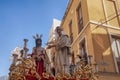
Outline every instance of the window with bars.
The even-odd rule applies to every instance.
[[[78,35],[80,33],[83,28],[83,19],[82,12],[81,3],[80,3],[77,8],[76,13],[77,11],[77,17],[78,29]]]
[[[86,66],[88,63],[88,59],[87,55],[88,57],[87,53],[85,43],[86,45],[85,41],[85,37],[79,44],[79,55],[85,59],[84,63],[85,63]]]
[[[71,45],[73,41],[73,36],[72,25],[72,19],[69,24],[69,33],[71,41]]]

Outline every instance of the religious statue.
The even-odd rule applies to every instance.
[[[36,34],[37,35],[32,37],[35,39],[36,46],[34,47],[33,48],[31,56],[35,59],[36,66],[36,70],[41,77],[43,75],[41,74],[45,71],[46,65],[45,67],[47,60],[48,62],[48,58],[45,50],[42,46],[41,48],[42,42],[42,38],[41,40],[42,35],[38,36],[40,35]]]
[[[68,36],[68,35],[62,33],[62,31],[63,31],[61,27],[56,27],[56,30],[55,30],[58,35],[58,36],[55,41],[48,42],[48,46],[47,49],[49,49],[53,47],[55,48],[55,74],[57,75],[59,73],[69,73],[69,54],[70,40]]]

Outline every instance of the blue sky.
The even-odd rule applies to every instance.
[[[49,33],[52,23],[53,18],[55,18],[59,20],[62,20],[64,14],[69,0],[0,0],[0,76],[7,75],[8,75],[9,70],[8,70],[11,63],[11,62],[9,59],[11,52],[16,46],[18,46],[22,47],[23,45],[23,39],[25,38],[29,39],[28,45],[29,51],[30,54],[31,52],[31,50],[34,45],[34,39],[31,37],[37,33],[39,34],[43,34],[42,41],[43,39],[43,47],[45,42],[46,43],[49,37]]]

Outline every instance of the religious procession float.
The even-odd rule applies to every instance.
[[[28,54],[27,52],[28,52],[27,44],[28,40],[26,39],[24,39],[24,47],[21,49],[17,47],[12,53],[12,61],[13,61],[11,65],[10,64],[9,72],[10,70],[9,75],[9,80],[99,80],[95,70],[97,70],[96,64],[93,65],[91,62],[91,57],[93,56],[89,56],[89,59],[90,63],[86,65],[85,64],[85,59],[82,57],[80,57],[80,60],[74,64],[68,65],[62,65],[63,67],[65,66],[69,66],[68,69],[69,67],[69,72],[64,72],[66,71],[62,72],[53,74],[50,70],[51,69],[50,65],[51,63],[48,58],[46,53],[45,49],[41,47],[41,41],[42,43],[41,36],[36,35],[35,37],[34,35],[35,43],[36,41],[36,46],[34,47],[33,48],[32,54]],[[96,67],[93,67],[94,66]]]

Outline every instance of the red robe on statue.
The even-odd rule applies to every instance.
[[[42,74],[44,71],[44,60],[42,58],[40,59],[35,59],[36,67],[36,71],[39,75],[41,78],[41,80],[45,80],[47,79],[43,78]],[[31,69],[26,77],[26,80],[36,80],[37,79],[35,75],[33,74],[31,74]],[[43,57],[44,57],[45,60],[45,55],[46,54],[40,54],[39,57]],[[32,53],[31,56],[32,57],[36,54],[34,53]]]
[[[36,80],[37,79],[34,73],[33,75],[31,72],[31,69],[28,74],[24,77],[26,77],[26,80]]]
[[[42,58],[41,60],[37,60],[35,61],[36,63],[36,70],[41,77],[42,75],[42,74],[44,71],[44,60]],[[43,54],[38,55],[40,56],[44,56],[45,59],[45,55]]]
[[[41,47],[37,47],[39,48],[33,48],[33,52],[31,56],[32,57],[36,58],[35,59],[36,67],[36,71],[40,76],[42,79],[40,80],[44,80],[43,77],[42,73],[43,73],[45,69],[45,65],[46,55],[45,49]]]

